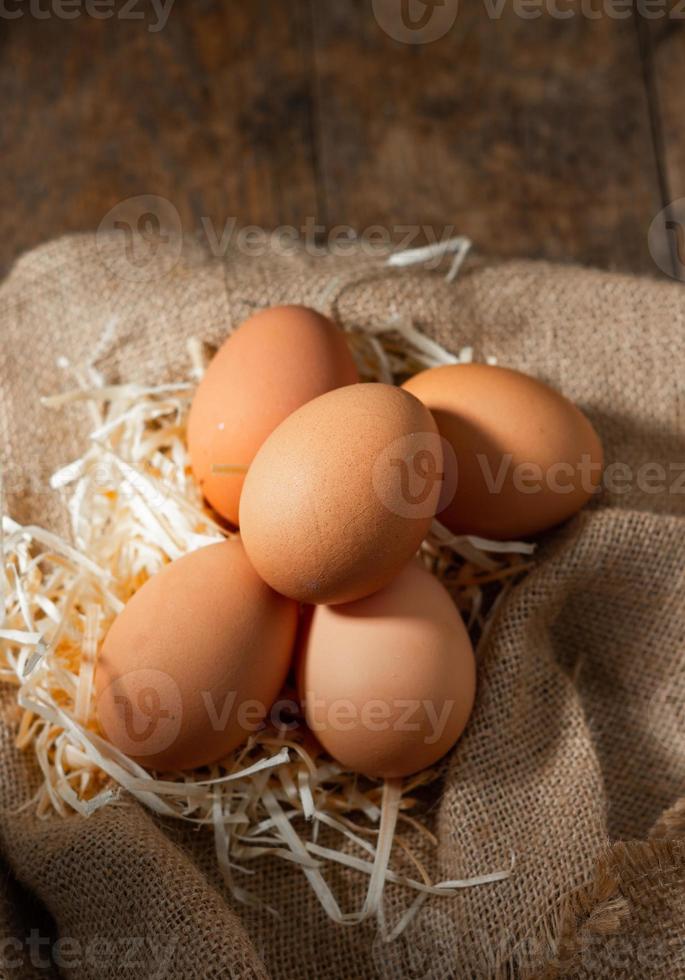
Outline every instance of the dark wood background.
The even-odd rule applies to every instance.
[[[220,234],[228,218],[269,228],[282,224],[301,226],[308,218],[324,226],[425,225],[439,236],[448,225],[471,237],[483,252],[504,256],[544,257],[657,274],[647,246],[647,232],[653,216],[670,200],[685,195],[685,131],[681,106],[685,85],[685,15],[649,20],[632,11],[626,19],[592,17],[521,19],[507,2],[500,20],[489,19],[483,0],[463,0],[454,26],[442,39],[426,44],[398,44],[379,27],[368,0],[176,0],[165,28],[149,31],[156,18],[144,0],[135,9],[145,13],[145,20],[37,17],[19,0],[5,4],[25,8],[23,17],[0,19],[0,269],[5,269],[20,252],[61,233],[96,228],[107,211],[123,199],[145,193],[167,197],[179,211],[186,234],[199,234],[203,216]]]

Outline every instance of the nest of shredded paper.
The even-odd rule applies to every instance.
[[[311,748],[301,725],[294,731],[265,728],[229,757],[203,771],[159,775],[146,771],[103,739],[94,714],[93,679],[99,643],[129,596],[166,563],[228,534],[203,505],[190,473],[184,433],[191,395],[203,368],[200,343],[191,342],[188,382],[154,387],[127,384],[109,385],[92,365],[78,370],[62,358],[58,364],[70,377],[73,390],[44,400],[53,411],[80,400],[92,415],[93,427],[86,453],[53,475],[52,487],[67,493],[72,529],[71,543],[38,526],[22,526],[3,515],[0,584],[4,618],[0,632],[0,679],[16,686],[18,746],[34,753],[44,777],[33,801],[39,815],[78,813],[86,817],[128,793],[158,814],[206,825],[214,834],[218,864],[236,900],[258,905],[258,901],[242,883],[251,861],[264,855],[298,864],[331,919],[351,925],[374,913],[387,940],[399,934],[428,895],[450,896],[457,889],[498,881],[510,872],[502,870],[476,879],[433,883],[415,854],[408,854],[418,872],[415,878],[392,869],[393,842],[408,850],[395,828],[399,819],[431,835],[409,811],[416,806],[415,790],[436,776],[431,770],[401,782],[362,780]],[[466,620],[474,640],[481,642],[493,615],[492,588],[500,598],[526,568],[533,546],[454,537],[437,522],[422,550],[427,565],[445,582]],[[363,378],[392,382],[427,366],[471,360],[469,348],[454,357],[412,327],[397,320],[382,331],[347,334]],[[370,879],[363,908],[344,912],[325,879],[328,862],[337,862]],[[416,893],[405,914],[390,929],[383,918],[382,895],[385,882],[399,883]],[[341,849],[319,843],[319,830],[324,827],[340,836]]]

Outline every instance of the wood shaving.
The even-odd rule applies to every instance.
[[[54,492],[68,493],[71,541],[34,525],[23,526],[4,514],[0,534],[0,598],[4,607],[0,628],[0,679],[15,686],[18,707],[17,746],[33,753],[44,778],[34,798],[24,804],[43,816],[76,812],[86,819],[102,807],[120,804],[127,793],[158,814],[206,826],[214,836],[217,864],[236,901],[262,907],[258,897],[249,891],[250,862],[263,857],[291,862],[304,875],[331,920],[350,926],[374,914],[384,940],[393,940],[408,926],[428,896],[453,896],[460,888],[485,886],[510,875],[506,868],[469,879],[434,883],[395,827],[404,818],[431,838],[418,819],[405,814],[418,803],[411,794],[437,776],[432,770],[400,782],[364,780],[313,749],[301,726],[295,731],[266,728],[221,762],[203,770],[165,774],[150,773],[111,745],[102,735],[95,716],[93,685],[98,646],[128,598],[168,562],[228,535],[204,505],[192,478],[185,442],[185,428],[192,392],[204,366],[201,342],[190,341],[188,381],[166,385],[110,384],[91,366],[76,369],[63,357],[58,362],[76,386],[43,401],[54,412],[78,401],[85,404],[93,426],[85,453],[52,475]],[[485,615],[484,586],[500,585],[500,599],[528,566],[533,545],[456,536],[436,522],[421,552],[426,565],[448,585],[476,641],[486,635],[498,602]],[[409,323],[397,317],[382,330],[349,332],[348,337],[363,379],[393,382],[427,366],[472,360],[470,347],[451,355]],[[360,909],[342,910],[325,876],[326,865],[337,863],[369,879],[367,896]],[[387,926],[383,909],[383,889],[388,881],[402,886],[415,896],[397,923]],[[417,879],[395,869],[400,851],[418,873]],[[339,838],[339,847],[321,843],[323,828]],[[101,346],[104,351],[115,326],[107,324]],[[451,253],[463,258],[465,245],[457,242]]]

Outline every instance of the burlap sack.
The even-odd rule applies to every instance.
[[[0,423],[9,508],[18,519],[63,526],[59,500],[45,488],[49,471],[80,452],[86,421],[78,407],[59,417],[40,407],[37,396],[65,387],[55,358],[88,361],[108,319],[118,315],[115,341],[97,362],[107,376],[158,382],[186,371],[186,339],[192,334],[215,344],[254,307],[290,300],[316,305],[352,326],[411,316],[422,329],[452,349],[465,345],[551,382],[580,404],[600,429],[609,462],[619,461],[633,471],[579,518],[545,538],[534,569],[501,607],[481,661],[477,705],[466,734],[450,758],[427,818],[440,843],[434,855],[415,839],[436,878],[466,877],[516,863],[510,880],[427,902],[409,930],[393,945],[377,940],[373,923],[352,929],[330,925],[297,868],[265,860],[250,884],[282,917],[231,905],[216,870],[211,836],[177,824],[162,824],[131,800],[91,817],[38,821],[29,809],[16,813],[36,778],[31,758],[13,749],[11,694],[5,698],[0,759],[0,841],[4,866],[0,918],[6,937],[0,976],[136,977],[413,978],[511,977],[685,978],[685,495],[673,463],[685,464],[682,389],[685,310],[681,285],[536,263],[470,264],[453,285],[439,271],[393,270],[367,258],[231,257],[222,263],[187,256],[161,279],[138,283],[115,275],[106,244],[84,237],[57,241],[22,258],[0,290]],[[364,883],[341,872],[330,872],[344,909],[358,906]],[[40,969],[30,930],[52,939],[52,967]],[[389,920],[396,916],[405,898],[391,889],[386,900]],[[648,461],[664,468],[660,491],[654,473],[638,469]],[[39,950],[44,961],[51,951],[47,938]]]

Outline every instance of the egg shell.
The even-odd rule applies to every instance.
[[[307,723],[327,752],[345,768],[373,777],[402,777],[430,766],[445,754],[462,734],[472,710],[476,684],[475,656],[462,619],[443,585],[413,560],[390,584],[370,597],[348,604],[315,609],[297,664],[298,689]]]
[[[442,466],[442,448],[433,418],[419,401],[399,388],[382,384],[357,384],[324,394],[290,415],[263,444],[248,473],[241,500],[240,518],[243,543],[256,570],[275,590],[305,603],[337,603],[355,600],[384,586],[415,553],[429,528],[439,500],[440,486],[430,481],[427,495],[418,488],[416,504],[404,495],[403,479],[415,458],[427,455],[433,471]]]
[[[297,604],[273,592],[255,573],[238,538],[201,548],[165,566],[135,593],[109,629],[98,658],[96,674],[97,714],[102,729],[111,743],[146,766],[161,770],[192,768],[217,761],[244,741],[270,708],[287,676],[293,650],[299,613]]]
[[[212,360],[196,391],[188,420],[187,437],[193,473],[205,497],[218,513],[234,524],[238,523],[240,496],[246,470],[265,439],[292,411],[326,391],[358,381],[358,373],[343,333],[327,318],[307,307],[291,305],[265,309],[245,321],[226,341]]]
[[[446,473],[446,485],[457,486],[451,498],[442,500],[438,517],[453,533],[478,535],[496,539],[525,538],[553,527],[578,511],[601,483],[603,453],[600,439],[587,417],[569,400],[546,384],[523,373],[503,367],[472,363],[446,366],[426,370],[407,381],[403,387],[420,399],[431,410],[442,436],[450,444],[456,457],[457,475]]]

